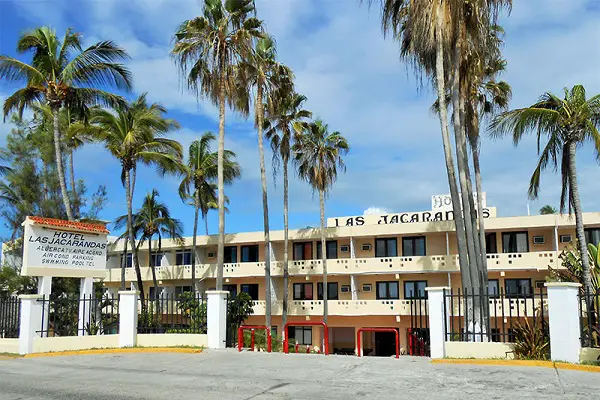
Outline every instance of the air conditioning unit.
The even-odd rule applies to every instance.
[[[349,245],[341,245],[340,247],[340,251],[343,252],[349,252]]]
[[[370,243],[365,243],[367,244],[362,244],[362,251],[371,251],[371,247],[372,247]]]
[[[534,236],[533,239],[533,244],[537,245],[540,244],[544,244],[545,242],[545,237],[543,236]]]
[[[570,243],[572,240],[572,236],[570,234],[566,234],[564,235],[560,235],[560,243]]]
[[[372,290],[372,285],[370,284],[363,284],[362,287],[362,291],[365,292],[371,292]]]
[[[215,256],[215,252],[208,252],[207,256],[210,260],[211,259],[215,258],[216,254]]]
[[[349,285],[342,285],[341,288],[341,292],[344,293],[349,293],[351,289],[351,286]]]

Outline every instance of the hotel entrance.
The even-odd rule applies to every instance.
[[[375,344],[375,352],[373,355],[382,357],[386,357],[395,356],[396,352],[396,337],[394,332],[374,332]]]

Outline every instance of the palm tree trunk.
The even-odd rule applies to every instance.
[[[257,120],[257,131],[260,166],[262,193],[263,211],[264,234],[265,246],[265,319],[267,327],[271,327],[271,287],[270,264],[270,248],[271,246],[270,239],[267,186],[263,141],[263,122],[264,116],[262,92],[262,86],[259,84],[257,88],[256,104]]]
[[[225,75],[224,60],[221,59],[220,71],[219,108],[219,130],[218,153],[218,240],[217,263],[217,269],[216,290],[222,290],[223,284],[224,241],[225,220],[224,215],[224,178],[223,169],[224,155],[225,101]]]
[[[480,166],[480,141],[479,132],[475,132],[472,150],[477,197],[477,207],[478,223],[479,239],[481,254],[481,272],[483,276],[482,287],[484,291],[488,288],[487,250],[486,247],[485,224],[483,213],[483,194],[481,173]],[[479,118],[476,106],[473,113],[474,117],[474,122],[473,127],[479,130]]]
[[[152,240],[152,237],[149,237],[148,240],[149,246],[148,244],[149,252],[149,266],[151,270],[152,274],[153,284],[155,290],[154,291],[154,298],[150,300],[156,300],[157,298],[157,293],[158,287],[156,275],[154,262],[153,261],[152,248],[151,244]]]
[[[444,20],[442,7],[438,7],[436,18],[436,84],[439,106],[439,116],[441,128],[443,147],[454,216],[456,231],[462,287],[471,287],[471,280],[468,268],[468,257],[466,249],[466,239],[464,221],[462,217],[451,145],[450,140],[446,102],[445,93],[446,95],[444,68],[443,29]]]
[[[195,267],[196,255],[197,233],[199,210],[198,197],[200,192],[196,189],[194,197],[194,205],[195,211],[193,231],[192,247],[191,258],[191,267],[192,271],[191,275],[192,281],[192,291],[195,295],[196,291],[196,274]]]
[[[288,209],[288,160],[286,157],[283,161],[283,181],[284,221],[284,256],[283,263],[283,299],[282,322],[283,327],[287,322],[288,309],[289,283],[289,248],[288,250],[289,242]]]
[[[121,283],[120,290],[125,290],[125,279],[127,264],[127,256],[128,242],[128,238],[125,238],[122,264],[121,275]]]
[[[132,201],[133,203],[134,192],[135,194],[135,189],[137,174],[137,167],[135,163],[132,170],[132,179],[131,190]]]
[[[203,218],[205,226],[205,233],[207,237],[209,235],[208,222],[207,218],[207,214],[204,214],[203,212]]]
[[[48,168],[47,163],[42,157],[43,174],[43,178],[42,182],[43,188],[43,199],[47,201],[48,195]]]
[[[79,216],[80,214],[78,197],[75,179],[74,168],[74,157],[72,148],[69,152],[69,167],[70,181],[73,200],[73,207],[75,215]]]
[[[132,218],[133,220],[132,203],[131,180],[131,171],[128,169],[125,176],[125,182],[127,209],[127,226],[129,242],[132,249],[132,259],[136,273],[138,289],[140,293],[140,297],[142,305],[143,310],[145,310],[144,299],[144,293],[143,282],[141,276],[141,272],[139,264],[138,256],[133,233]]]
[[[59,121],[59,109],[56,107],[52,107],[53,118],[54,136],[54,144],[57,167],[57,170],[63,203],[64,204],[66,213],[69,220],[74,220],[72,210],[65,179],[61,146],[60,140]]]
[[[324,210],[325,206],[324,199],[324,191],[319,189],[320,211],[320,220],[321,242],[321,254],[323,270],[323,291],[322,289],[323,297],[323,322],[327,325],[328,317],[328,285],[327,262],[326,253],[325,230],[325,223]]]

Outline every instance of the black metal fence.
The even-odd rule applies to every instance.
[[[517,336],[523,333],[538,330],[545,336],[549,335],[547,297],[543,290],[534,293],[522,294],[505,293],[503,289],[498,293],[491,293],[487,290],[482,290],[478,292],[458,289],[444,292],[444,303],[445,313],[448,317],[445,323],[446,341],[493,342],[511,343],[516,341]]]
[[[409,355],[418,356],[430,356],[430,338],[428,304],[428,299],[410,299],[410,326],[407,330],[407,351]]]
[[[55,298],[44,297],[38,301],[42,303],[42,328],[38,333],[43,337],[52,337],[114,334],[118,333],[119,318],[118,297],[110,295],[99,296],[91,295],[82,299],[78,296],[63,296]]]
[[[10,297],[0,298],[0,338],[18,338],[19,334],[20,316],[20,301],[18,297],[12,296]]]
[[[186,292],[181,294],[164,294],[155,299],[145,299],[139,303],[138,328],[138,333],[174,333],[205,334],[207,327],[207,306],[205,298],[201,294],[197,293]]]
[[[580,315],[581,343],[582,347],[587,347],[600,348],[600,293],[587,295],[581,294],[579,296],[579,302],[580,306],[579,309]]]

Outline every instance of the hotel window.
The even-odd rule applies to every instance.
[[[133,264],[132,263],[132,253],[127,253],[126,256],[126,268],[131,268]],[[123,256],[121,253],[120,263],[120,267],[122,267],[123,263]]]
[[[530,296],[532,293],[531,279],[505,279],[505,292],[508,297],[523,297]]]
[[[587,243],[589,244],[593,244],[594,246],[598,245],[599,242],[600,244],[600,228],[589,228],[584,230],[585,238]]]
[[[175,295],[180,295],[184,293],[191,293],[192,291],[192,286],[175,286]]]
[[[191,265],[192,253],[191,249],[186,251],[180,251],[176,252],[176,265]]]
[[[250,296],[252,300],[257,301],[255,300],[259,300],[259,285],[257,284],[242,284],[240,288],[241,292],[246,293]]]
[[[297,326],[295,327],[292,326],[288,328],[290,329],[289,335],[294,338],[296,342],[300,345],[312,345],[312,327]]]
[[[156,267],[160,267],[161,265],[161,263],[164,253],[160,252],[154,252],[151,256],[151,266]]]
[[[158,286],[158,290],[157,292],[157,287],[150,287],[149,290],[149,299],[156,299],[158,295],[159,296],[161,295],[163,287]]]
[[[334,282],[332,283],[328,283],[328,300],[339,300],[338,289],[338,283]],[[323,283],[319,282],[317,285],[318,299],[319,300],[323,300]]]
[[[417,256],[426,256],[426,241],[425,237],[422,236],[418,237],[402,237],[402,256],[406,257]]]
[[[223,290],[229,292],[229,297],[232,298],[236,297],[237,295],[237,285],[233,284],[223,284]]]
[[[336,259],[338,258],[337,249],[338,251],[337,241],[333,240],[334,241],[327,241],[326,244],[326,258],[329,259]],[[321,241],[317,242],[317,259],[321,259]]]
[[[259,245],[244,245],[246,246],[241,246],[241,262],[258,262],[259,258]]]
[[[399,299],[399,283],[396,281],[388,281],[384,282],[376,282],[376,299],[386,300],[393,299]]]
[[[313,300],[313,283],[294,283],[293,288],[293,300]]]
[[[313,259],[312,250],[312,242],[302,242],[298,243],[293,243],[293,254],[294,260],[309,260]]]
[[[425,290],[427,286],[427,281],[404,281],[404,299],[423,299],[427,298],[427,294]]]
[[[225,246],[224,249],[224,263],[237,263],[237,246]]]
[[[486,245],[486,253],[489,254],[493,254],[497,253],[497,236],[495,232],[491,232],[493,233],[488,233],[485,235]]]
[[[489,279],[488,282],[488,291],[489,297],[499,297],[500,294],[499,289],[499,280],[497,279]]]
[[[375,240],[375,257],[397,257],[397,238],[380,238]]]
[[[520,253],[529,251],[528,234],[527,232],[503,232],[502,235],[503,249],[503,253]]]

